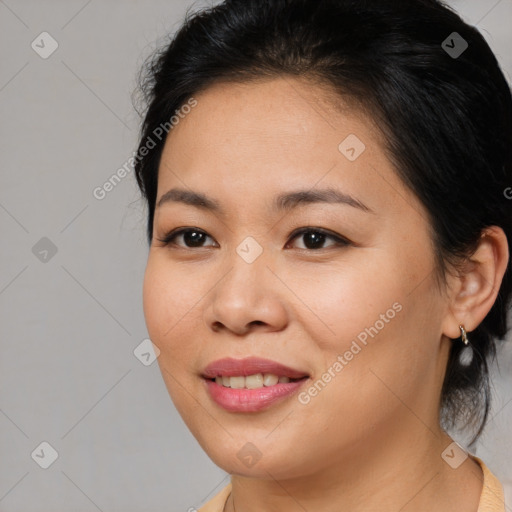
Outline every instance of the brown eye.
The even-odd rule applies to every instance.
[[[309,227],[300,229],[295,231],[289,236],[291,240],[302,237],[304,247],[297,247],[301,250],[320,250],[338,246],[339,247],[350,245],[348,240],[334,233],[318,228]],[[197,228],[181,228],[172,231],[159,240],[165,246],[170,246],[172,245],[191,249],[196,248],[209,247],[204,245],[207,238],[213,239],[203,231]],[[329,246],[324,246],[327,240],[334,241]],[[182,236],[182,242],[178,243],[175,241]]]
[[[293,239],[302,237],[303,241],[304,247],[299,247],[299,249],[308,250],[315,250],[328,248],[338,246],[346,246],[350,244],[349,241],[338,235],[319,228],[301,228],[301,229],[292,233],[291,238]],[[335,243],[323,248],[323,246],[328,239],[332,239]]]
[[[211,238],[205,232],[196,228],[179,228],[181,229],[175,230],[168,234],[162,239],[157,239],[165,245],[174,245],[183,246],[186,248],[192,248],[203,247],[204,239]],[[176,243],[176,239],[181,236],[185,245]]]

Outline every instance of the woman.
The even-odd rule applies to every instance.
[[[488,363],[507,331],[506,314],[511,295],[510,241],[512,237],[512,152],[512,102],[509,88],[495,58],[481,34],[438,0],[365,1],[335,0],[230,0],[191,16],[151,64],[144,85],[148,107],[143,124],[136,167],[137,181],[147,202],[149,253],[144,284],[144,312],[150,337],[160,351],[159,364],[171,398],[193,435],[213,461],[231,475],[231,482],[200,511],[264,511],[505,511],[501,484],[482,461],[461,448],[445,431],[451,429],[479,438],[489,410]]]

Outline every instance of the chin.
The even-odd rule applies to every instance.
[[[304,475],[306,464],[294,457],[293,452],[287,447],[282,447],[282,451],[277,451],[276,446],[270,439],[264,446],[261,441],[257,446],[249,441],[230,438],[228,442],[219,442],[219,440],[210,440],[200,444],[214,464],[230,474],[249,478],[285,480],[291,478],[296,478]]]

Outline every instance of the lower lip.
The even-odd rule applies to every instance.
[[[209,393],[214,402],[225,409],[231,412],[255,412],[265,409],[287,397],[293,395],[309,379],[305,378],[297,381],[286,383],[279,383],[275,385],[256,389],[234,389],[217,384],[215,381],[204,379]]]

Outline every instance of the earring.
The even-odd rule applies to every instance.
[[[469,342],[466,331],[463,325],[459,325],[459,326],[461,333],[462,340],[466,346]]]

